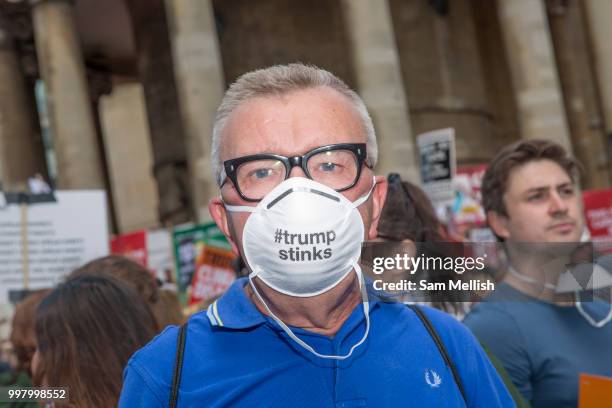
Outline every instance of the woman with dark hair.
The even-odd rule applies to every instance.
[[[448,257],[459,256],[461,251],[456,240],[450,238],[443,226],[436,216],[434,208],[426,195],[418,186],[402,180],[398,174],[392,172],[388,177],[388,187],[387,196],[378,227],[378,237],[384,242],[411,243],[417,252],[414,256],[423,255],[433,257]],[[462,302],[468,300],[461,297],[458,291],[437,291],[431,290],[424,294],[424,300],[431,303],[435,307],[456,315],[461,315],[465,313]],[[429,270],[421,269],[411,276],[411,280],[417,282],[421,279],[425,279],[430,283],[445,283],[451,280],[456,280],[459,276],[455,272],[444,269]],[[403,250],[406,246],[399,245],[398,252]]]
[[[104,276],[117,279],[128,285],[138,293],[148,305],[157,321],[160,331],[166,326],[161,322],[164,316],[158,316],[158,312],[164,312],[164,305],[159,304],[161,295],[158,283],[150,271],[141,265],[126,257],[118,255],[111,255],[95,259],[80,267],[73,271],[68,277],[68,280],[79,276],[88,275]],[[175,319],[169,324],[181,324],[183,319]]]
[[[388,188],[386,201],[380,219],[378,227],[378,236],[384,239],[392,241],[402,241],[407,239],[416,242],[441,242],[447,240],[443,237],[444,228],[437,218],[433,207],[427,195],[417,186],[409,182],[402,181],[398,173],[391,173],[388,177]]]
[[[36,332],[37,348],[33,362],[34,382],[36,386],[69,387],[69,403],[55,403],[56,407],[66,406],[87,407],[116,407],[121,389],[123,370],[132,354],[147,343],[157,333],[157,324],[147,304],[133,289],[121,282],[108,277],[85,275],[70,279],[53,290],[39,305],[36,316]]]

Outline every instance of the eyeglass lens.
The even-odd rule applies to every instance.
[[[355,182],[358,175],[358,161],[354,153],[349,150],[334,150],[317,153],[308,158],[306,165],[310,178],[335,190],[340,190],[348,187]],[[283,161],[274,159],[261,159],[244,163],[237,168],[236,175],[238,186],[243,195],[250,199],[260,199],[285,180],[287,172]]]

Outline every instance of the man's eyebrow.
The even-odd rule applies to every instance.
[[[546,191],[551,187],[547,186],[541,186],[537,187],[533,187],[526,190],[525,191],[524,193],[526,193],[541,192]]]
[[[546,191],[550,189],[550,186],[536,186],[538,187],[533,187],[526,190],[525,193],[542,192]],[[570,181],[566,182],[563,182],[553,187],[556,189],[571,186],[574,184]]]

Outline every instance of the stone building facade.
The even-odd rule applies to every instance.
[[[0,0],[0,180],[5,190],[23,189],[27,177],[40,172],[60,189],[107,189],[115,232],[207,219],[207,201],[217,191],[210,168],[209,150],[214,113],[227,86],[245,71],[274,64],[298,61],[314,64],[336,73],[360,93],[371,111],[380,140],[380,173],[395,171],[418,183],[418,164],[413,141],[418,133],[448,126],[456,128],[459,165],[486,163],[501,147],[520,138],[548,138],[567,146],[585,164],[582,185],[585,189],[610,187],[612,151],[612,44],[612,30],[605,16],[612,16],[612,2],[605,0],[97,0]]]

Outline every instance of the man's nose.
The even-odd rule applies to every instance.
[[[550,213],[554,214],[559,213],[566,213],[568,209],[568,205],[564,198],[560,196],[559,192],[553,191],[550,197],[550,205],[549,209]]]
[[[289,177],[307,177],[307,176],[301,167],[296,165],[291,170],[289,174]]]

